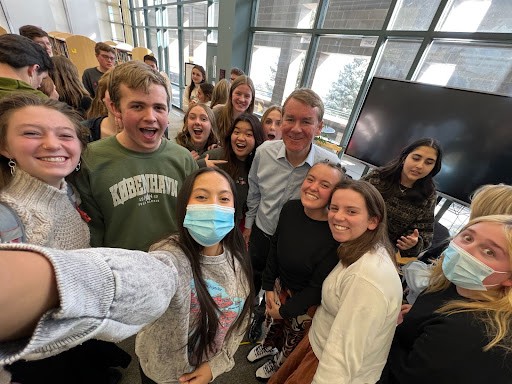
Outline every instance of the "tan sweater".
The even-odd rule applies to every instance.
[[[24,226],[28,243],[36,245],[45,246],[63,250],[88,248],[90,236],[88,226],[70,200],[67,194],[68,183],[63,182],[59,190],[17,168],[15,177],[0,193],[0,201],[10,206],[19,216]]]

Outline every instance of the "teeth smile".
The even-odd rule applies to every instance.
[[[43,157],[39,160],[50,162],[62,162],[66,160],[66,158],[64,157]]]
[[[334,227],[336,230],[343,231],[348,230],[348,227],[338,225],[334,225]]]
[[[306,196],[311,199],[316,200],[318,199],[318,197],[308,193],[306,193]]]

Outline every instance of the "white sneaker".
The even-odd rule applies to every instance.
[[[265,347],[261,344],[259,344],[251,350],[247,356],[247,360],[250,362],[254,362],[264,357],[276,355],[278,352],[277,348],[269,346]]]
[[[281,365],[278,361],[278,356],[280,355],[276,355],[272,359],[268,361],[257,370],[255,374],[257,379],[259,380],[266,381],[270,379],[273,374],[277,372],[277,371]]]

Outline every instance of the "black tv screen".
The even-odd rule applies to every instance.
[[[444,153],[441,172],[435,177],[438,192],[461,202],[469,203],[469,195],[482,184],[512,183],[512,98],[507,96],[376,77],[371,82],[345,153],[371,166],[383,166],[398,155],[404,147],[419,138],[428,137],[436,139],[441,143]]]

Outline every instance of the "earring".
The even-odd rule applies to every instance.
[[[75,169],[76,173],[77,172],[80,170],[81,166],[81,161],[80,159]]]
[[[15,176],[16,170],[16,163],[14,159],[9,159],[8,165],[10,168],[10,172],[13,177]]]

